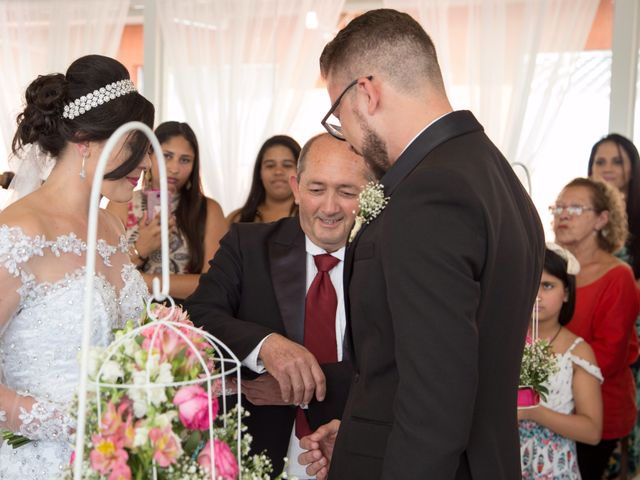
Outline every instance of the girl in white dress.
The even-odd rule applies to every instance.
[[[575,303],[575,275],[579,270],[579,264],[572,254],[555,244],[547,243],[544,267],[538,294],[539,336],[549,340],[558,362],[558,371],[550,379],[547,386],[549,391],[546,400],[536,407],[518,410],[522,475],[523,479],[552,480],[573,480],[581,478],[578,468],[575,441],[593,444],[599,443],[602,429],[602,404],[600,388],[602,376],[591,348],[582,338],[576,336],[563,326],[569,322],[573,314]]]
[[[27,87],[25,109],[17,118],[18,128],[13,141],[13,151],[31,167],[19,169],[15,182],[24,182],[25,175],[38,179],[42,158],[49,158],[54,167],[43,185],[0,212],[0,398],[0,428],[28,437],[35,441],[15,449],[5,443],[0,446],[0,478],[27,480],[56,478],[69,461],[72,448],[70,438],[75,427],[68,411],[79,380],[78,355],[81,343],[88,215],[93,174],[105,142],[117,128],[128,121],[138,120],[152,127],[154,115],[153,105],[136,92],[125,66],[110,58],[91,54],[76,60],[65,73],[40,76]],[[142,279],[130,260],[122,223],[107,211],[99,213],[92,344],[106,346],[111,340],[111,330],[130,318],[138,318],[148,293]],[[108,162],[101,193],[112,201],[127,202],[141,174],[149,165],[149,142],[141,133],[132,133],[123,139]]]

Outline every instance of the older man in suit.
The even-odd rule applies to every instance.
[[[516,406],[516,391],[523,347],[542,268],[544,246],[542,230],[536,209],[506,160],[484,133],[481,125],[469,111],[452,111],[446,95],[434,47],[426,32],[407,14],[385,9],[369,11],[351,22],[325,48],[319,61],[333,105],[323,123],[329,132],[348,143],[383,175],[381,182],[390,201],[379,214],[359,231],[344,262],[355,373],[341,424],[334,422],[302,441],[311,451],[301,459],[324,477],[331,454],[331,438],[338,432],[328,477],[332,479],[443,479],[508,480],[520,478]]]
[[[253,438],[253,451],[266,450],[278,472],[282,470],[284,455],[290,457],[289,473],[301,478],[309,477],[296,461],[299,454],[298,438],[342,413],[352,372],[344,339],[346,319],[342,281],[346,239],[352,226],[361,188],[373,178],[365,162],[350,150],[348,145],[324,134],[312,138],[303,148],[298,165],[298,175],[290,179],[300,216],[269,224],[235,224],[223,239],[207,273],[202,276],[198,287],[186,305],[193,321],[227,344],[257,377],[242,384],[250,416],[246,423]]]

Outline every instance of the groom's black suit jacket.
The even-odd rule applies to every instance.
[[[232,225],[228,234],[224,237],[207,273],[202,275],[197,290],[187,299],[186,307],[195,325],[201,326],[227,345],[241,361],[269,334],[277,332],[302,345],[304,332],[304,316],[306,289],[306,260],[305,237],[297,217],[268,224],[249,223]],[[266,450],[274,465],[274,473],[282,471],[295,416],[295,408],[291,406],[255,406],[246,401],[242,402],[251,414],[244,422],[253,438],[252,451],[256,453]],[[314,429],[334,418],[339,418],[343,410],[353,369],[347,360],[338,363],[321,365],[327,380],[327,395],[323,402],[311,401],[307,414],[310,426]],[[256,376],[248,370],[243,370],[243,378]],[[344,358],[348,358],[348,350],[344,349]]]
[[[391,201],[377,218],[363,228],[346,254],[345,274],[355,373],[333,456],[330,474],[331,480],[384,479],[423,480],[457,479],[491,480],[520,479],[519,445],[516,410],[516,392],[525,335],[540,280],[544,251],[543,233],[537,212],[511,168],[470,112],[458,111],[437,120],[412,143],[381,180]]]

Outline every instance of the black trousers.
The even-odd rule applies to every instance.
[[[577,442],[577,454],[579,469],[583,480],[601,480],[607,466],[610,458],[616,446],[619,439],[606,439],[595,445],[590,445]]]

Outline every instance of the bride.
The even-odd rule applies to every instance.
[[[75,61],[64,74],[41,75],[26,88],[26,108],[18,117],[18,127],[13,142],[14,153],[34,162],[37,156],[48,157],[55,164],[44,184],[0,213],[0,375],[0,430],[9,430],[34,441],[15,450],[6,443],[0,446],[0,479],[54,479],[69,462],[72,449],[70,439],[74,426],[67,410],[77,388],[79,373],[78,357],[81,343],[88,215],[93,174],[106,139],[122,124],[136,119],[152,127],[154,115],[153,105],[136,91],[125,67],[114,59],[90,54]],[[101,209],[99,216],[92,344],[104,346],[110,342],[111,330],[130,318],[139,318],[147,293],[143,279],[129,260],[128,247],[121,222],[108,212]],[[149,167],[148,141],[142,134],[132,133],[121,141],[109,161],[101,193],[111,201],[127,203],[142,172]],[[36,177],[37,172],[31,169],[28,176]]]

